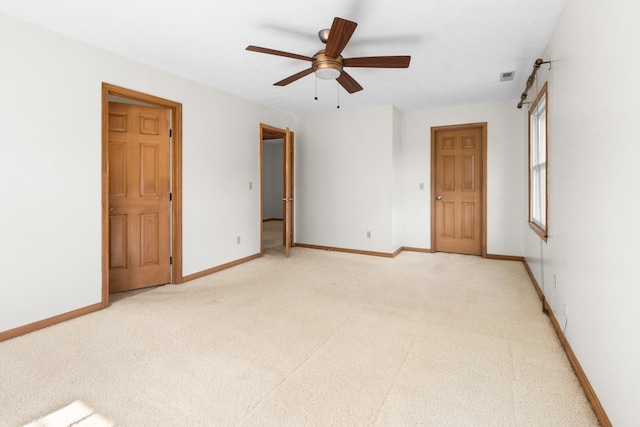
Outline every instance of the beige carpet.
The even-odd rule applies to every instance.
[[[549,426],[592,426],[598,424],[531,285],[522,263],[448,254],[402,253],[394,259],[294,248],[289,259],[272,255],[178,286],[168,285],[115,302],[108,309],[11,340],[0,343],[0,426],[49,425],[47,420],[77,418],[74,425],[169,426]]]

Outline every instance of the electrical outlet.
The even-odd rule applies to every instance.
[[[240,245],[241,241],[241,236],[237,236],[237,244]]]
[[[370,239],[371,237],[371,232],[369,231],[367,231],[366,234],[367,239]]]

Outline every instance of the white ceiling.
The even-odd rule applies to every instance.
[[[0,12],[47,28],[85,42],[279,110],[301,115],[335,110],[339,102],[341,110],[380,105],[393,105],[402,111],[507,100],[512,100],[515,108],[535,60],[543,54],[566,0],[326,0],[319,2],[305,2],[298,0],[93,0],[0,0]],[[409,69],[377,69],[347,68],[348,72],[364,87],[363,91],[348,95],[335,81],[317,80],[318,101],[314,100],[316,89],[316,77],[309,75],[285,87],[277,87],[272,84],[310,66],[308,62],[244,50],[250,44],[312,57],[323,46],[316,35],[319,30],[330,27],[335,16],[358,22],[358,27],[343,53],[344,57],[391,55],[412,55]],[[499,82],[500,73],[516,71],[513,82]]]

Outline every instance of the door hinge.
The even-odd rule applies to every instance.
[[[170,265],[172,265],[172,256],[170,256]]]
[[[172,129],[169,129],[169,137],[172,137]]]
[[[169,201],[172,201],[172,193],[170,193],[169,196]]]

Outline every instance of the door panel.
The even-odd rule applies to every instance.
[[[483,237],[484,233],[483,202],[484,129],[482,125],[435,128],[432,133],[432,195],[434,199],[432,203],[432,250],[437,251],[481,255],[483,254]]]
[[[442,166],[443,170],[442,187],[443,190],[451,191],[455,191],[455,156],[443,155],[442,158]]]
[[[160,179],[159,160],[158,145],[144,144],[140,144],[140,167],[141,185],[140,196],[159,196]]]
[[[110,215],[109,223],[110,235],[110,264],[111,268],[127,268],[127,262],[127,215]]]
[[[463,175],[462,182],[462,191],[475,191],[475,156],[471,155],[463,155],[463,166],[462,171]]]
[[[455,233],[455,216],[454,218],[455,207],[454,203],[448,202],[443,202],[443,217],[442,219],[443,223],[442,236],[446,237],[453,238]]]
[[[142,214],[140,217],[141,224],[140,229],[140,239],[141,243],[140,266],[153,266],[159,264],[160,260],[160,244],[159,240],[160,230],[160,220],[158,214],[152,213],[154,214]]]
[[[117,103],[110,102],[109,107],[109,224],[110,278],[109,289],[111,293],[161,284],[170,283],[169,208],[169,118],[167,109]]]
[[[109,148],[109,172],[110,170],[109,179],[109,185],[110,195],[115,196],[125,196],[126,192],[126,142],[121,142],[114,139],[110,141]]]
[[[476,219],[475,210],[475,203],[471,203],[464,202],[462,205],[463,214],[462,219],[462,228],[461,237],[464,239],[474,239],[476,235],[475,230],[475,217]]]

